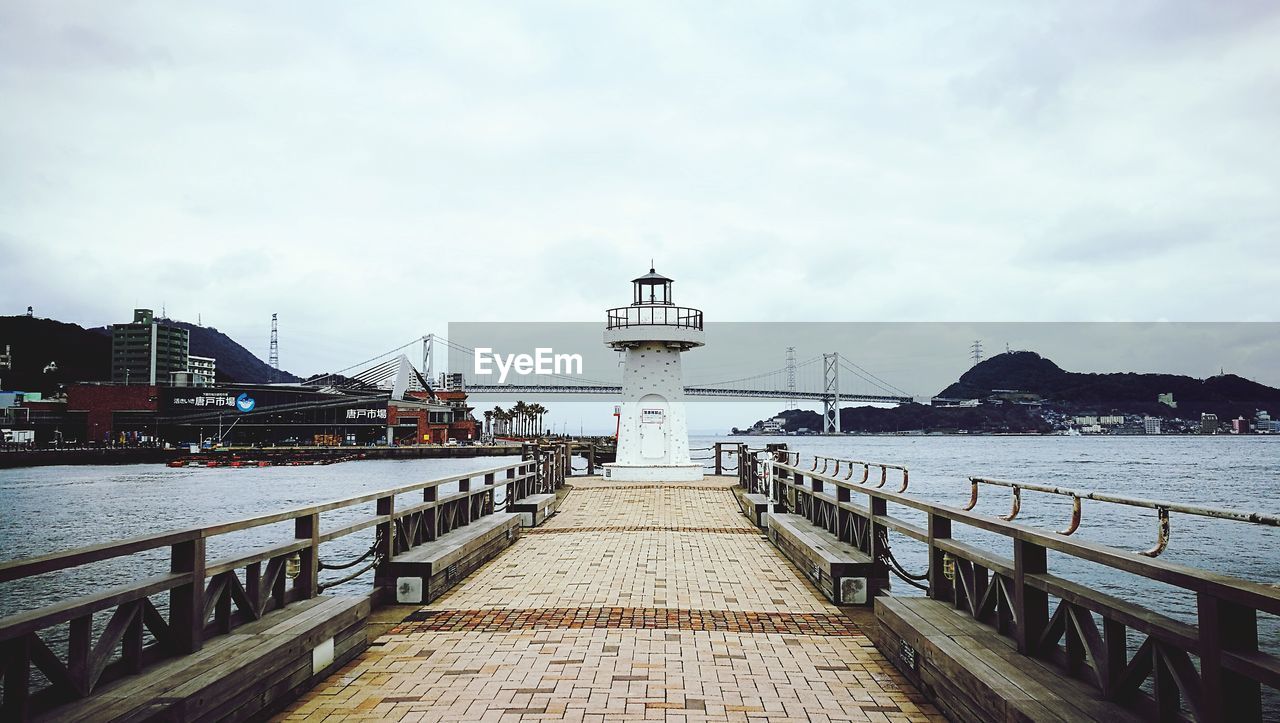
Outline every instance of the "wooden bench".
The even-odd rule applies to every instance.
[[[431,602],[452,586],[516,541],[520,533],[521,515],[514,513],[495,513],[487,515],[449,532],[435,540],[421,544],[392,558],[378,568],[375,585],[386,593],[386,599],[405,604],[423,604]]]
[[[521,518],[521,524],[525,527],[536,527],[550,517],[557,509],[557,497],[553,492],[543,494],[534,494],[513,502],[510,508],[511,512],[519,514]]]
[[[362,652],[368,645],[366,626],[372,605],[369,597],[320,597],[291,604],[235,629],[230,633],[208,639],[198,652],[161,662],[136,674],[97,689],[90,697],[51,709],[35,720],[154,721],[197,721],[258,719],[278,710]]]
[[[800,568],[828,599],[839,605],[870,605],[876,591],[888,588],[887,570],[882,565],[873,563],[870,557],[853,546],[838,540],[834,535],[799,515],[772,513],[767,518],[767,535],[784,555]]]
[[[757,527],[766,528],[768,521],[769,498],[762,494],[746,493],[735,487],[735,493],[739,500],[739,504],[744,513]]]
[[[1041,661],[1018,653],[1013,641],[940,600],[882,596],[876,598],[874,608],[878,624],[868,630],[876,646],[953,721],[1136,721],[1141,719],[1118,705],[1100,699],[1096,690]]]

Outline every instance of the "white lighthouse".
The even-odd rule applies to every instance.
[[[671,296],[672,280],[650,269],[647,274],[633,280],[633,302],[628,306],[608,310],[604,341],[609,347],[625,354],[616,462],[604,465],[606,478],[625,481],[689,481],[703,479],[703,467],[690,460],[681,361],[682,352],[704,345],[703,317],[700,310],[674,305]]]

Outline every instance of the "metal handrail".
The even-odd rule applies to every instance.
[[[998,517],[1007,521],[1015,519],[1021,510],[1021,491],[1025,490],[1070,497],[1073,501],[1072,516],[1067,528],[1057,531],[1062,535],[1070,535],[1079,529],[1082,515],[1082,500],[1086,499],[1115,504],[1157,510],[1157,540],[1154,546],[1138,553],[1152,558],[1162,553],[1168,545],[1170,534],[1170,523],[1169,516],[1171,512],[1271,526],[1280,526],[1280,515],[1276,515],[1162,501],[1084,490],[991,478],[970,476],[971,492],[969,503],[962,509],[968,511],[974,509],[978,501],[980,484],[1011,488],[1012,494],[1010,513]]]
[[[685,307],[659,305],[655,306],[641,305],[614,308],[607,310],[607,329],[627,328],[637,326],[672,326],[699,330],[703,330],[703,314],[701,310]]]

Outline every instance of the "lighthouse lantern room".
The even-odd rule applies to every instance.
[[[633,302],[628,306],[608,310],[604,342],[611,348],[625,354],[616,462],[604,465],[606,478],[624,481],[688,481],[703,479],[703,467],[690,459],[681,362],[682,352],[704,345],[703,317],[701,310],[675,306],[672,300],[672,280],[658,273],[651,267],[648,273],[633,280]]]

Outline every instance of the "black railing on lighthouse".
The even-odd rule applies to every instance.
[[[607,329],[615,329],[642,326],[670,326],[700,330],[703,330],[703,314],[701,310],[685,307],[666,305],[655,305],[653,306],[626,306],[607,310]]]

